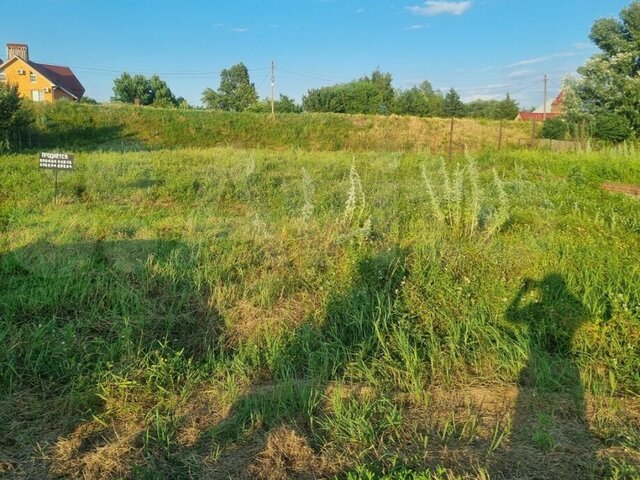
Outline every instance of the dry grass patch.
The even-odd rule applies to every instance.
[[[285,424],[269,432],[264,449],[260,452],[250,468],[250,472],[258,479],[269,479],[278,480],[326,478],[336,473],[336,463],[316,453],[309,445],[307,439],[294,429]]]
[[[140,438],[144,430],[143,425],[131,418],[130,422],[121,421],[117,427],[107,428],[96,422],[80,425],[71,435],[59,439],[52,448],[50,455],[51,474],[77,479],[111,479],[127,477],[133,464],[141,460]]]

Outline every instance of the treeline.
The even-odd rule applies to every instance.
[[[392,77],[390,73],[383,73],[376,69],[372,74],[350,82],[311,90],[303,97],[302,106],[303,111],[361,114],[386,114],[409,115],[429,117],[459,117],[502,119],[514,119],[519,111],[519,105],[507,95],[503,100],[476,100],[465,104],[456,90],[452,88],[446,93],[434,89],[428,80],[418,86],[405,90],[395,89],[392,85]]]
[[[569,131],[586,131],[598,138],[613,142],[619,142],[640,137],[640,1],[635,0],[627,7],[622,9],[618,18],[605,18],[595,21],[590,32],[590,39],[599,50],[582,66],[578,68],[579,78],[566,80],[565,89],[566,125]]]
[[[0,81],[0,153],[14,149],[16,146],[21,147],[22,136],[26,133],[34,122],[34,117],[31,111],[24,107],[24,100],[20,97],[17,85],[10,85],[4,82]]]
[[[393,88],[391,74],[376,70],[370,75],[345,83],[309,90],[299,105],[287,95],[281,95],[275,102],[275,112],[282,113],[321,112],[330,113],[397,115],[410,115],[426,117],[442,117],[504,119],[514,119],[520,110],[518,104],[507,95],[503,100],[477,100],[467,103],[463,103],[458,92],[453,88],[445,93],[434,89],[427,80],[418,86],[404,90]],[[271,100],[259,99],[255,85],[251,81],[248,69],[242,62],[221,71],[219,89],[206,88],[201,95],[204,108],[234,112],[271,112]],[[147,77],[125,73],[114,81],[112,101],[162,107],[176,107],[191,108],[184,99],[175,97],[165,82],[157,76]]]

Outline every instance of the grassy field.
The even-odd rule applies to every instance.
[[[288,150],[292,148],[316,151],[415,151],[437,153],[448,151],[450,127],[450,119],[386,116],[323,114],[282,114],[273,119],[268,114],[219,112],[207,110],[181,110],[119,105],[78,105],[70,103],[31,104],[35,119],[34,133],[22,137],[17,146],[34,148],[57,147],[91,150],[119,151],[136,149],[232,147]],[[454,127],[453,150],[462,153],[465,147],[472,151],[498,147],[500,122],[488,120],[456,119]],[[516,145],[522,140],[530,139],[532,127],[528,122],[504,122],[502,146]]]
[[[575,155],[534,152],[482,153],[448,163],[426,153],[319,151],[305,144],[302,149],[276,150],[224,148],[78,153],[76,171],[60,174],[60,196],[54,205],[52,172],[38,170],[35,155],[0,156],[0,474],[7,478],[342,478],[355,479],[550,478],[639,478],[640,470],[640,206],[637,199],[600,190],[601,181],[640,184],[640,156],[604,153]]]

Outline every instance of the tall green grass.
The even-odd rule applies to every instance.
[[[199,444],[226,452],[250,438],[285,423],[307,432],[315,447],[348,463],[382,462],[384,471],[391,471],[391,457],[413,463],[404,450],[409,405],[427,404],[430,388],[518,384],[524,371],[546,372],[555,379],[561,365],[576,367],[581,389],[590,394],[632,396],[640,394],[640,215],[637,200],[600,191],[599,181],[640,182],[639,159],[598,154],[570,155],[525,153],[485,154],[448,164],[428,155],[280,152],[226,149],[187,149],[173,151],[77,154],[77,170],[60,175],[61,198],[53,204],[51,172],[39,171],[33,155],[0,156],[0,389],[0,421],[9,422],[25,397],[40,405],[62,405],[68,415],[56,425],[67,434],[85,418],[109,427],[131,416],[143,424],[135,470],[187,476],[203,467],[180,440],[189,405],[205,390],[226,417],[201,428]],[[554,274],[566,290],[550,303],[557,311],[584,310],[586,318],[563,349],[550,355],[546,343],[532,339],[540,332],[525,321],[513,322],[508,310],[528,279],[541,281]],[[453,419],[434,433],[416,432],[441,446],[463,441],[482,446],[487,456],[504,448],[505,429],[501,423],[484,445],[473,421]],[[19,448],[28,449],[41,438],[42,427],[36,419],[19,423],[24,432]],[[548,338],[566,338],[562,317],[546,325]],[[556,390],[540,379],[533,387],[542,395]],[[543,290],[526,292],[523,302],[535,302]]]
[[[325,114],[278,114],[274,120],[269,114],[220,112],[203,110],[183,110],[121,105],[90,105],[66,103],[58,103],[50,105],[31,104],[36,121],[31,133],[19,142],[25,148],[71,148],[88,150],[129,151],[164,148],[223,147],[287,149],[296,148],[305,150],[326,151],[350,150],[355,151],[422,151],[445,152],[448,147],[449,119],[385,116]],[[454,149],[461,152],[467,147],[474,151],[484,148],[497,148],[500,126],[498,121],[462,119],[455,124]],[[525,122],[509,122],[503,128],[503,145],[518,145],[518,140],[529,136],[530,127]]]

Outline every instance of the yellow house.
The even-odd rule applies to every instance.
[[[18,90],[21,96],[39,102],[52,102],[60,100],[78,101],[86,91],[69,67],[37,63],[30,60],[28,46],[24,44],[8,43],[7,48],[7,61],[0,63],[0,81],[18,85]]]

